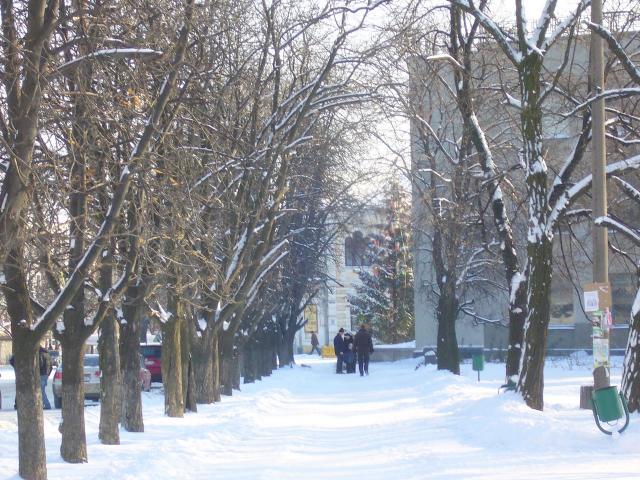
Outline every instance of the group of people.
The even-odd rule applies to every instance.
[[[357,360],[360,376],[369,375],[368,366],[369,368],[369,355],[374,352],[371,334],[367,331],[366,327],[363,323],[354,337],[350,332],[345,332],[344,328],[340,328],[334,339],[334,348],[337,359],[336,370],[336,374],[343,374],[343,364],[346,368],[346,373],[355,373],[356,360]]]

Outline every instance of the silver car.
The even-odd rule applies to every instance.
[[[96,354],[86,354],[84,358],[84,390],[85,398],[97,401],[100,399],[100,381],[101,373],[99,365],[99,356]],[[62,379],[64,362],[61,361],[55,372],[52,384],[55,408],[61,408],[62,404]]]

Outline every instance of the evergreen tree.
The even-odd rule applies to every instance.
[[[394,183],[386,194],[383,207],[387,223],[378,226],[381,232],[370,236],[364,264],[371,267],[362,267],[358,273],[361,285],[356,288],[356,295],[348,297],[353,313],[358,317],[359,321],[368,323],[375,337],[385,343],[397,343],[413,339],[414,327],[413,294],[413,272],[412,268],[409,230],[407,229],[408,209],[399,186]]]

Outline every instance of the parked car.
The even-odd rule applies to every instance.
[[[100,399],[101,389],[101,371],[99,365],[99,355],[95,354],[85,354],[84,361],[84,388],[85,398],[96,401]],[[61,362],[55,372],[52,384],[55,408],[61,408],[62,402],[62,386],[63,362]],[[141,386],[144,391],[150,391],[151,385],[151,373],[144,365],[143,357],[140,355],[140,382]]]
[[[86,354],[84,357],[84,389],[85,399],[90,399],[96,401],[100,399],[100,379],[101,373],[99,365],[99,356],[96,354]],[[61,408],[62,402],[62,378],[65,362],[61,361],[55,372],[52,384],[55,408]]]
[[[161,359],[161,343],[147,343],[140,345],[140,352],[144,359],[144,366],[151,372],[151,380],[154,382],[162,382]]]

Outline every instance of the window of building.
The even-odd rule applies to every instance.
[[[370,266],[371,262],[367,255],[369,239],[363,235],[361,231],[355,231],[352,235],[345,238],[344,250],[345,254],[345,266]]]
[[[555,275],[552,281],[552,286],[550,294],[550,323],[556,325],[573,325],[575,321],[574,318],[573,293],[573,286],[569,281],[559,275]]]
[[[637,291],[637,281],[634,275],[627,273],[613,273],[609,275],[612,289],[612,308],[613,322],[617,324],[629,323],[631,310]]]

